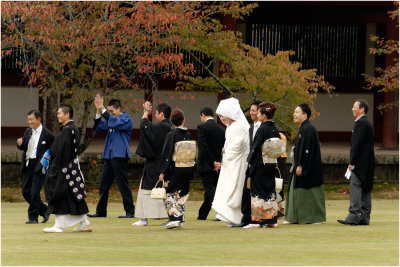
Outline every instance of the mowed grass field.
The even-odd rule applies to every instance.
[[[371,222],[370,226],[344,226],[335,221],[346,216],[349,200],[326,200],[327,222],[320,225],[283,225],[280,218],[278,229],[256,229],[228,228],[224,222],[212,222],[216,212],[211,212],[207,221],[195,220],[202,201],[188,201],[185,221],[183,230],[168,230],[159,225],[166,220],[150,220],[147,227],[135,227],[131,225],[137,219],[117,219],[118,215],[124,214],[122,203],[109,203],[107,218],[90,218],[92,233],[73,233],[72,227],[65,229],[64,233],[43,233],[41,229],[54,225],[54,214],[47,224],[25,225],[27,204],[22,202],[12,203],[3,201],[1,207],[1,265],[66,266],[111,266],[156,265],[242,265],[250,266],[267,265],[399,265],[399,200],[395,199],[373,199]],[[95,212],[95,204],[88,202],[90,211]]]

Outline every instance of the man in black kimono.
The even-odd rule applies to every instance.
[[[39,111],[35,110],[28,111],[28,118],[27,118],[29,126],[26,130],[23,137],[17,139],[17,147],[19,150],[23,150],[21,166],[20,169],[23,175],[22,186],[22,194],[25,200],[29,203],[28,214],[28,220],[25,224],[34,224],[38,223],[38,217],[39,215],[43,217],[42,223],[48,222],[49,216],[47,213],[47,206],[41,201],[40,193],[45,177],[45,175],[42,169],[43,167],[40,161],[47,149],[49,149],[53,143],[54,139],[54,135],[46,128],[41,124],[42,115]]]
[[[206,220],[211,208],[214,197],[219,175],[219,170],[221,166],[222,150],[225,140],[225,132],[224,128],[217,124],[214,120],[214,111],[209,107],[205,107],[200,112],[200,118],[203,123],[197,126],[198,136],[198,172],[202,180],[203,187],[205,191],[204,196],[204,201],[199,210],[197,220]]]
[[[59,106],[57,117],[59,122],[64,126],[61,132],[54,142],[50,150],[50,157],[49,168],[46,176],[45,187],[46,199],[48,203],[48,212],[55,215],[55,225],[50,228],[44,228],[43,231],[47,233],[56,233],[63,232],[64,228],[80,223],[80,225],[73,230],[76,232],[89,232],[92,230],[85,228],[90,224],[87,218],[88,208],[84,199],[86,194],[83,175],[80,170],[78,156],[80,136],[78,129],[75,126],[73,120],[73,108],[69,105],[63,104]]]
[[[295,144],[293,148],[293,162],[290,171],[289,189],[286,200],[285,217],[283,224],[297,223],[318,224],[326,221],[326,215],[323,174],[321,154],[318,133],[315,127],[310,123],[311,111],[309,105],[304,103],[297,106],[294,112],[293,117],[294,122],[300,126],[298,133],[295,139]]]
[[[170,132],[172,126],[169,119],[171,114],[171,108],[168,104],[164,103],[159,104],[156,108],[155,116],[157,123],[152,123],[149,119],[152,113],[152,103],[148,101],[143,105],[144,111],[142,119],[140,123],[140,137],[136,153],[140,156],[146,158],[143,175],[141,181],[137,199],[135,217],[141,219],[133,224],[135,226],[146,226],[148,223],[148,219],[157,219],[168,218],[163,201],[160,199],[151,199],[150,194],[155,185],[158,180],[157,168],[160,160],[165,138],[168,132]]]
[[[350,163],[347,170],[351,171],[350,182],[350,204],[348,216],[343,220],[338,220],[339,223],[351,225],[369,225],[371,209],[371,191],[373,187],[374,165],[375,158],[374,155],[374,130],[372,125],[366,116],[368,109],[368,105],[366,101],[361,99],[355,101],[352,110],[355,121],[354,127],[351,140]]]

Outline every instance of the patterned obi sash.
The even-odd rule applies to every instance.
[[[263,162],[264,164],[271,163],[277,163],[277,158],[279,157],[285,152],[286,148],[285,142],[279,138],[275,137],[276,138],[270,138],[265,141],[262,147],[262,154]]]
[[[180,141],[176,143],[175,144],[173,156],[172,155],[172,160],[175,161],[175,167],[193,167],[195,164],[196,152],[197,154],[196,142],[193,140],[189,141]]]

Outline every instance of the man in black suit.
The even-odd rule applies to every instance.
[[[355,101],[352,109],[353,115],[356,118],[351,140],[350,163],[347,170],[351,171],[350,180],[350,204],[348,216],[343,220],[338,220],[339,223],[351,225],[369,225],[371,209],[371,191],[373,186],[374,166],[374,130],[372,125],[366,116],[368,109],[368,105],[366,101],[362,99],[359,99]]]
[[[241,220],[241,223],[235,225],[231,225],[231,227],[242,227],[247,225],[251,223],[251,203],[250,188],[248,184],[250,182],[248,181],[249,177],[245,177],[245,183],[243,189],[243,191],[241,209],[243,216]],[[258,106],[261,102],[256,100],[252,104],[249,111],[251,119],[253,120],[253,124],[249,129],[250,147],[252,143],[252,142],[257,131],[261,124],[261,123],[258,119],[257,115],[258,111]]]
[[[212,109],[207,106],[200,111],[200,118],[203,123],[197,126],[198,136],[198,172],[202,180],[203,187],[205,191],[203,203],[199,210],[198,216],[197,220],[206,220],[211,208],[214,197],[219,175],[219,169],[221,168],[222,150],[225,140],[225,132],[224,128],[217,124],[214,120],[214,113]]]
[[[25,224],[34,224],[38,223],[38,217],[39,215],[43,217],[42,223],[47,222],[49,217],[47,213],[47,206],[41,201],[40,192],[44,181],[45,175],[42,171],[42,167],[40,161],[47,149],[49,149],[53,143],[54,139],[54,135],[46,128],[41,124],[42,114],[36,110],[30,110],[27,115],[29,127],[26,130],[23,137],[17,139],[17,148],[23,151],[21,165],[20,169],[23,175],[22,186],[22,194],[25,200],[29,203],[28,214],[28,220]]]

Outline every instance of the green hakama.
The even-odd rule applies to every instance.
[[[300,188],[295,188],[294,186],[296,175],[293,175],[287,196],[286,203],[286,207],[285,220],[292,223],[297,223],[301,224],[308,223],[318,223],[326,221],[325,199],[324,192],[324,188],[323,184],[319,186],[308,188],[310,189]]]

